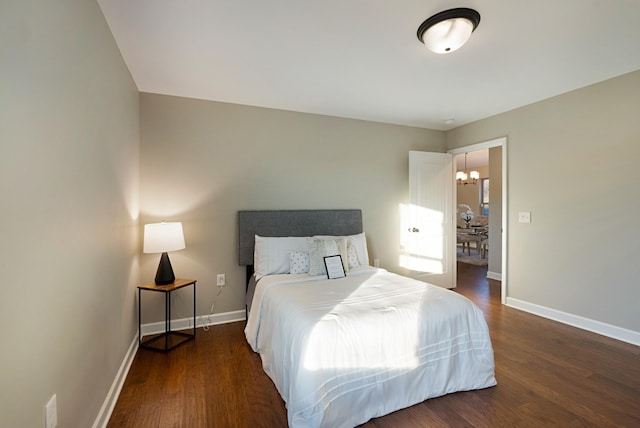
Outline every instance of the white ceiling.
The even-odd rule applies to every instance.
[[[139,91],[445,130],[626,73],[640,69],[640,0],[627,0],[381,0],[98,0]],[[452,7],[472,7],[481,13],[481,22],[467,44],[457,51],[444,56],[431,53],[416,38],[417,27],[429,16]]]

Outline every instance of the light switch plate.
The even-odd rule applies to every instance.
[[[519,212],[519,223],[531,223],[531,212]]]

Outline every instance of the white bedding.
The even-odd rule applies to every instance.
[[[495,385],[493,352],[486,323],[482,313],[472,302],[457,293],[379,269],[367,267],[350,271],[345,278],[329,280],[324,277],[304,275],[273,275],[264,277],[258,282],[245,332],[246,337],[253,350],[260,353],[265,371],[273,381],[286,404],[290,427],[353,427],[375,417],[451,392],[483,388]]]

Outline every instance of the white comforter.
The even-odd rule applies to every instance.
[[[478,389],[495,385],[493,352],[486,323],[480,310],[468,299],[454,292],[374,268],[366,268],[349,272],[347,277],[333,280],[305,275],[277,275],[265,277],[258,282],[245,332],[248,341],[253,350],[260,353],[265,371],[274,382],[286,404],[290,427],[353,427],[368,420],[420,402],[426,399],[457,391]]]

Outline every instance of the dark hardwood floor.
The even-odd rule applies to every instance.
[[[483,390],[457,393],[429,400],[366,423],[365,428],[460,427],[611,427],[615,426],[640,427],[640,348],[500,305],[500,283],[485,278],[487,268],[459,263],[457,291],[474,301],[483,311],[489,325],[495,355],[497,386]],[[107,427],[287,427],[284,404],[271,381],[263,372],[260,357],[252,352],[243,335],[244,322],[214,326],[208,331],[198,330],[196,339],[165,354],[144,350],[138,351]]]

